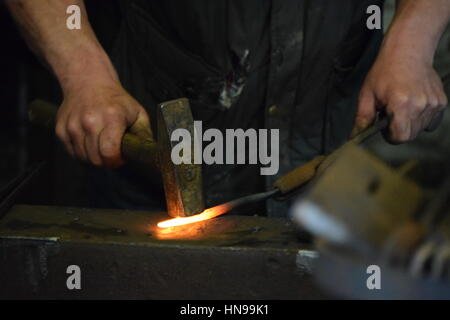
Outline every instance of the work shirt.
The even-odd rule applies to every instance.
[[[155,129],[155,110],[158,103],[182,97],[189,99],[195,120],[202,120],[204,128],[233,129],[263,128],[279,130],[280,171],[275,176],[261,176],[258,165],[203,165],[204,188],[207,205],[214,205],[244,195],[273,188],[273,182],[281,175],[319,154],[329,153],[348,138],[353,125],[360,87],[376,56],[382,37],[382,30],[370,30],[366,27],[367,7],[374,4],[382,6],[383,0],[189,0],[129,0],[118,2],[120,21],[109,51],[125,88],[148,110]],[[161,196],[155,188],[146,187],[146,183],[126,168],[96,180],[96,188],[103,188],[104,198],[109,198],[116,207],[145,208],[151,198]],[[268,201],[266,210],[269,216],[286,216],[287,202]]]

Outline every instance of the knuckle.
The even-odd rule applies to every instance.
[[[83,128],[84,128],[89,131],[94,131],[99,125],[99,118],[97,115],[88,113],[83,115],[82,120]]]
[[[76,137],[80,135],[80,131],[78,126],[75,124],[76,123],[72,121],[68,123],[66,127],[67,133],[72,137]]]
[[[109,119],[116,119],[120,117],[121,113],[118,109],[119,108],[115,107],[110,106],[105,108],[104,113],[105,117]]]
[[[392,102],[398,107],[406,107],[410,102],[410,98],[407,94],[401,93],[395,93],[392,97]]]
[[[412,99],[411,99],[410,103],[410,107],[417,111],[421,111],[424,110],[431,101],[428,100],[427,97],[423,96],[419,96]]]
[[[437,96],[433,96],[428,99],[428,107],[432,109],[432,110],[439,109],[441,105],[440,100]]]
[[[429,107],[433,110],[437,110],[441,108],[441,105],[439,101],[437,100],[433,100],[429,102]]]

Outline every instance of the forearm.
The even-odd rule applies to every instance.
[[[428,64],[432,64],[435,52],[441,37],[450,19],[450,0],[397,0],[397,11],[393,21],[386,35],[383,45],[382,50],[387,51],[392,54],[400,51],[402,55],[406,55],[419,59]]]
[[[87,81],[106,81],[117,80],[117,75],[108,57],[98,41],[88,21],[86,11],[83,0],[6,0],[6,4],[19,26],[32,50],[48,64],[58,79],[63,90],[67,90]],[[66,12],[68,5],[78,5],[81,9],[81,15],[82,26],[80,30],[69,30],[66,25],[67,16]]]

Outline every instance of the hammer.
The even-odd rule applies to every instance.
[[[125,159],[134,167],[152,174],[161,174],[164,190],[168,213],[171,217],[186,217],[202,212],[204,208],[201,165],[197,164],[191,159],[190,164],[183,164],[175,165],[171,159],[171,153],[174,142],[171,141],[171,134],[177,129],[184,129],[190,132],[191,139],[194,139],[194,123],[188,99],[182,98],[176,100],[160,103],[157,108],[157,141],[150,139],[144,139],[130,133],[125,133],[122,140],[122,153]],[[32,123],[54,130],[57,107],[42,100],[35,100],[29,106],[29,118]],[[194,156],[194,142],[191,140],[191,156]]]

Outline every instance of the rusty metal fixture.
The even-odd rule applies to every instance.
[[[315,235],[328,241],[367,253],[372,253],[380,249],[384,244],[388,236],[394,232],[398,227],[411,220],[416,212],[425,202],[423,190],[412,181],[394,169],[388,166],[379,159],[355,145],[350,144],[341,149],[339,156],[329,168],[316,180],[311,188],[303,198],[294,206],[293,211],[294,218],[304,227]]]

